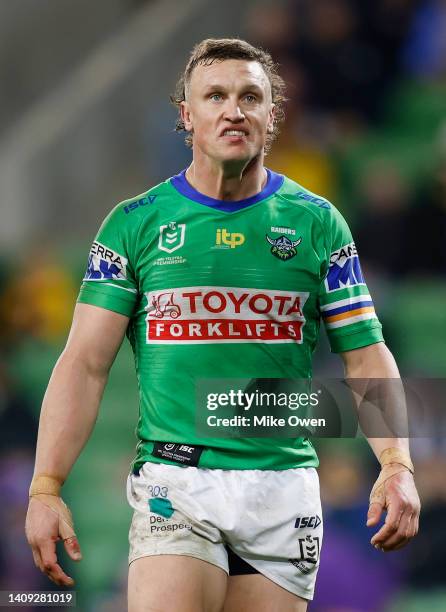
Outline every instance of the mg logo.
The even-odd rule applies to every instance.
[[[245,236],[241,233],[232,233],[228,232],[225,228],[220,228],[216,230],[216,247],[225,248],[230,248],[232,249],[243,244],[245,241]]]
[[[175,222],[170,222],[169,224],[160,226],[160,232],[158,245],[159,249],[168,253],[171,253],[178,249],[184,245],[186,224],[178,224]]]

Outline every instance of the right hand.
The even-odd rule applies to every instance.
[[[57,585],[69,587],[74,586],[74,580],[65,574],[58,562],[56,552],[56,544],[57,540],[63,540],[66,551],[72,560],[80,561],[82,557],[80,547],[72,525],[71,514],[68,508],[60,497],[45,495],[30,496],[25,528],[27,539],[31,547],[35,565]],[[67,521],[62,518],[65,514]]]

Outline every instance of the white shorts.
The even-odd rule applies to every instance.
[[[127,498],[134,511],[129,536],[130,548],[129,563],[143,556],[170,554],[191,556],[204,560],[229,572],[227,547],[257,571],[289,591],[306,599],[312,599],[319,560],[323,529],[318,476],[315,468],[300,468],[277,471],[255,470],[228,470],[197,468],[147,462],[142,467],[138,475],[130,474],[127,483]]]

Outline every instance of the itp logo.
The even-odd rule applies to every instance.
[[[215,248],[230,248],[232,249],[238,246],[241,246],[245,241],[245,237],[242,233],[238,233],[234,232],[232,233],[228,232],[226,228],[218,228],[216,231],[216,239]]]

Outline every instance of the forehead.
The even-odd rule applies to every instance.
[[[191,92],[197,91],[212,85],[219,85],[223,87],[232,88],[245,87],[250,85],[257,86],[266,91],[270,91],[270,83],[261,64],[256,61],[228,59],[229,60],[215,61],[210,65],[200,64],[195,67],[190,78],[189,88]]]

